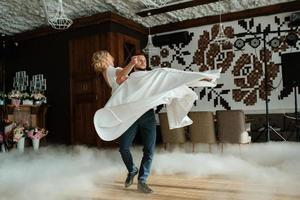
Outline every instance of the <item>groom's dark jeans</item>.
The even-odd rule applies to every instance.
[[[133,141],[137,133],[141,134],[141,138],[143,143],[143,156],[139,170],[138,181],[146,183],[148,175],[149,176],[154,152],[156,140],[156,123],[154,111],[155,110],[151,109],[141,116],[120,138],[120,146],[119,150],[129,173],[134,173],[136,168],[130,150]]]

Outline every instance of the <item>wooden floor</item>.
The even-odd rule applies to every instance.
[[[154,191],[152,194],[143,194],[136,191],[136,179],[134,184],[127,189],[124,188],[124,177],[120,176],[112,183],[98,183],[99,188],[95,191],[88,191],[74,196],[73,192],[71,199],[112,200],[142,200],[146,199],[157,200],[181,200],[185,199],[189,200],[202,200],[200,199],[211,200],[219,199],[226,200],[300,200],[300,191],[287,189],[287,187],[280,187],[275,184],[264,184],[257,182],[243,180],[243,181],[229,177],[220,176],[200,177],[187,177],[182,175],[162,176],[153,175],[149,180],[149,184]]]

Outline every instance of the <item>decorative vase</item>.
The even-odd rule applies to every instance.
[[[15,98],[11,99],[11,104],[15,106],[15,107],[19,107],[21,100],[19,99],[13,99]]]
[[[23,136],[22,139],[21,137],[17,143],[17,148],[19,151],[20,152],[24,152],[25,143],[25,139]]]
[[[22,104],[23,102],[23,105],[33,105],[33,101],[31,100],[25,99],[27,100],[23,100]]]
[[[32,143],[34,151],[37,151],[39,148],[39,143],[40,139],[32,139]]]
[[[37,105],[41,105],[42,103],[42,101],[40,99],[39,101],[35,101],[34,104]]]

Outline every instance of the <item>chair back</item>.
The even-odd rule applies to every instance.
[[[219,142],[222,143],[249,143],[249,138],[250,138],[247,131],[246,132],[245,115],[243,111],[244,110],[226,110],[222,111],[216,111],[217,122],[218,134]]]
[[[184,128],[179,128],[170,130],[167,115],[167,113],[159,113],[160,128],[161,132],[162,138],[163,143],[176,144],[180,144],[185,143],[186,139],[185,135],[185,131]]]
[[[192,143],[207,143],[209,144],[216,143],[216,138],[215,129],[214,125],[213,112],[190,112],[188,115],[194,123],[189,126],[189,130],[190,138]]]

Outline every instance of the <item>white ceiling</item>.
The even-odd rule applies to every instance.
[[[157,15],[143,18],[134,13],[147,9],[150,5],[155,7],[155,1],[163,1],[161,0],[63,0],[63,4],[66,15],[72,19],[88,16],[107,11],[111,11],[134,21],[147,27],[149,27],[190,19],[203,17],[207,16],[216,15],[219,13],[219,4],[215,3],[199,6]],[[11,35],[48,25],[43,7],[43,0],[0,0],[0,33]],[[223,0],[220,7],[222,13],[226,13],[270,5],[286,2],[294,1],[296,0]],[[53,16],[59,0],[45,0],[48,7],[48,11],[52,17]],[[168,0],[171,3],[181,2],[181,0]]]

